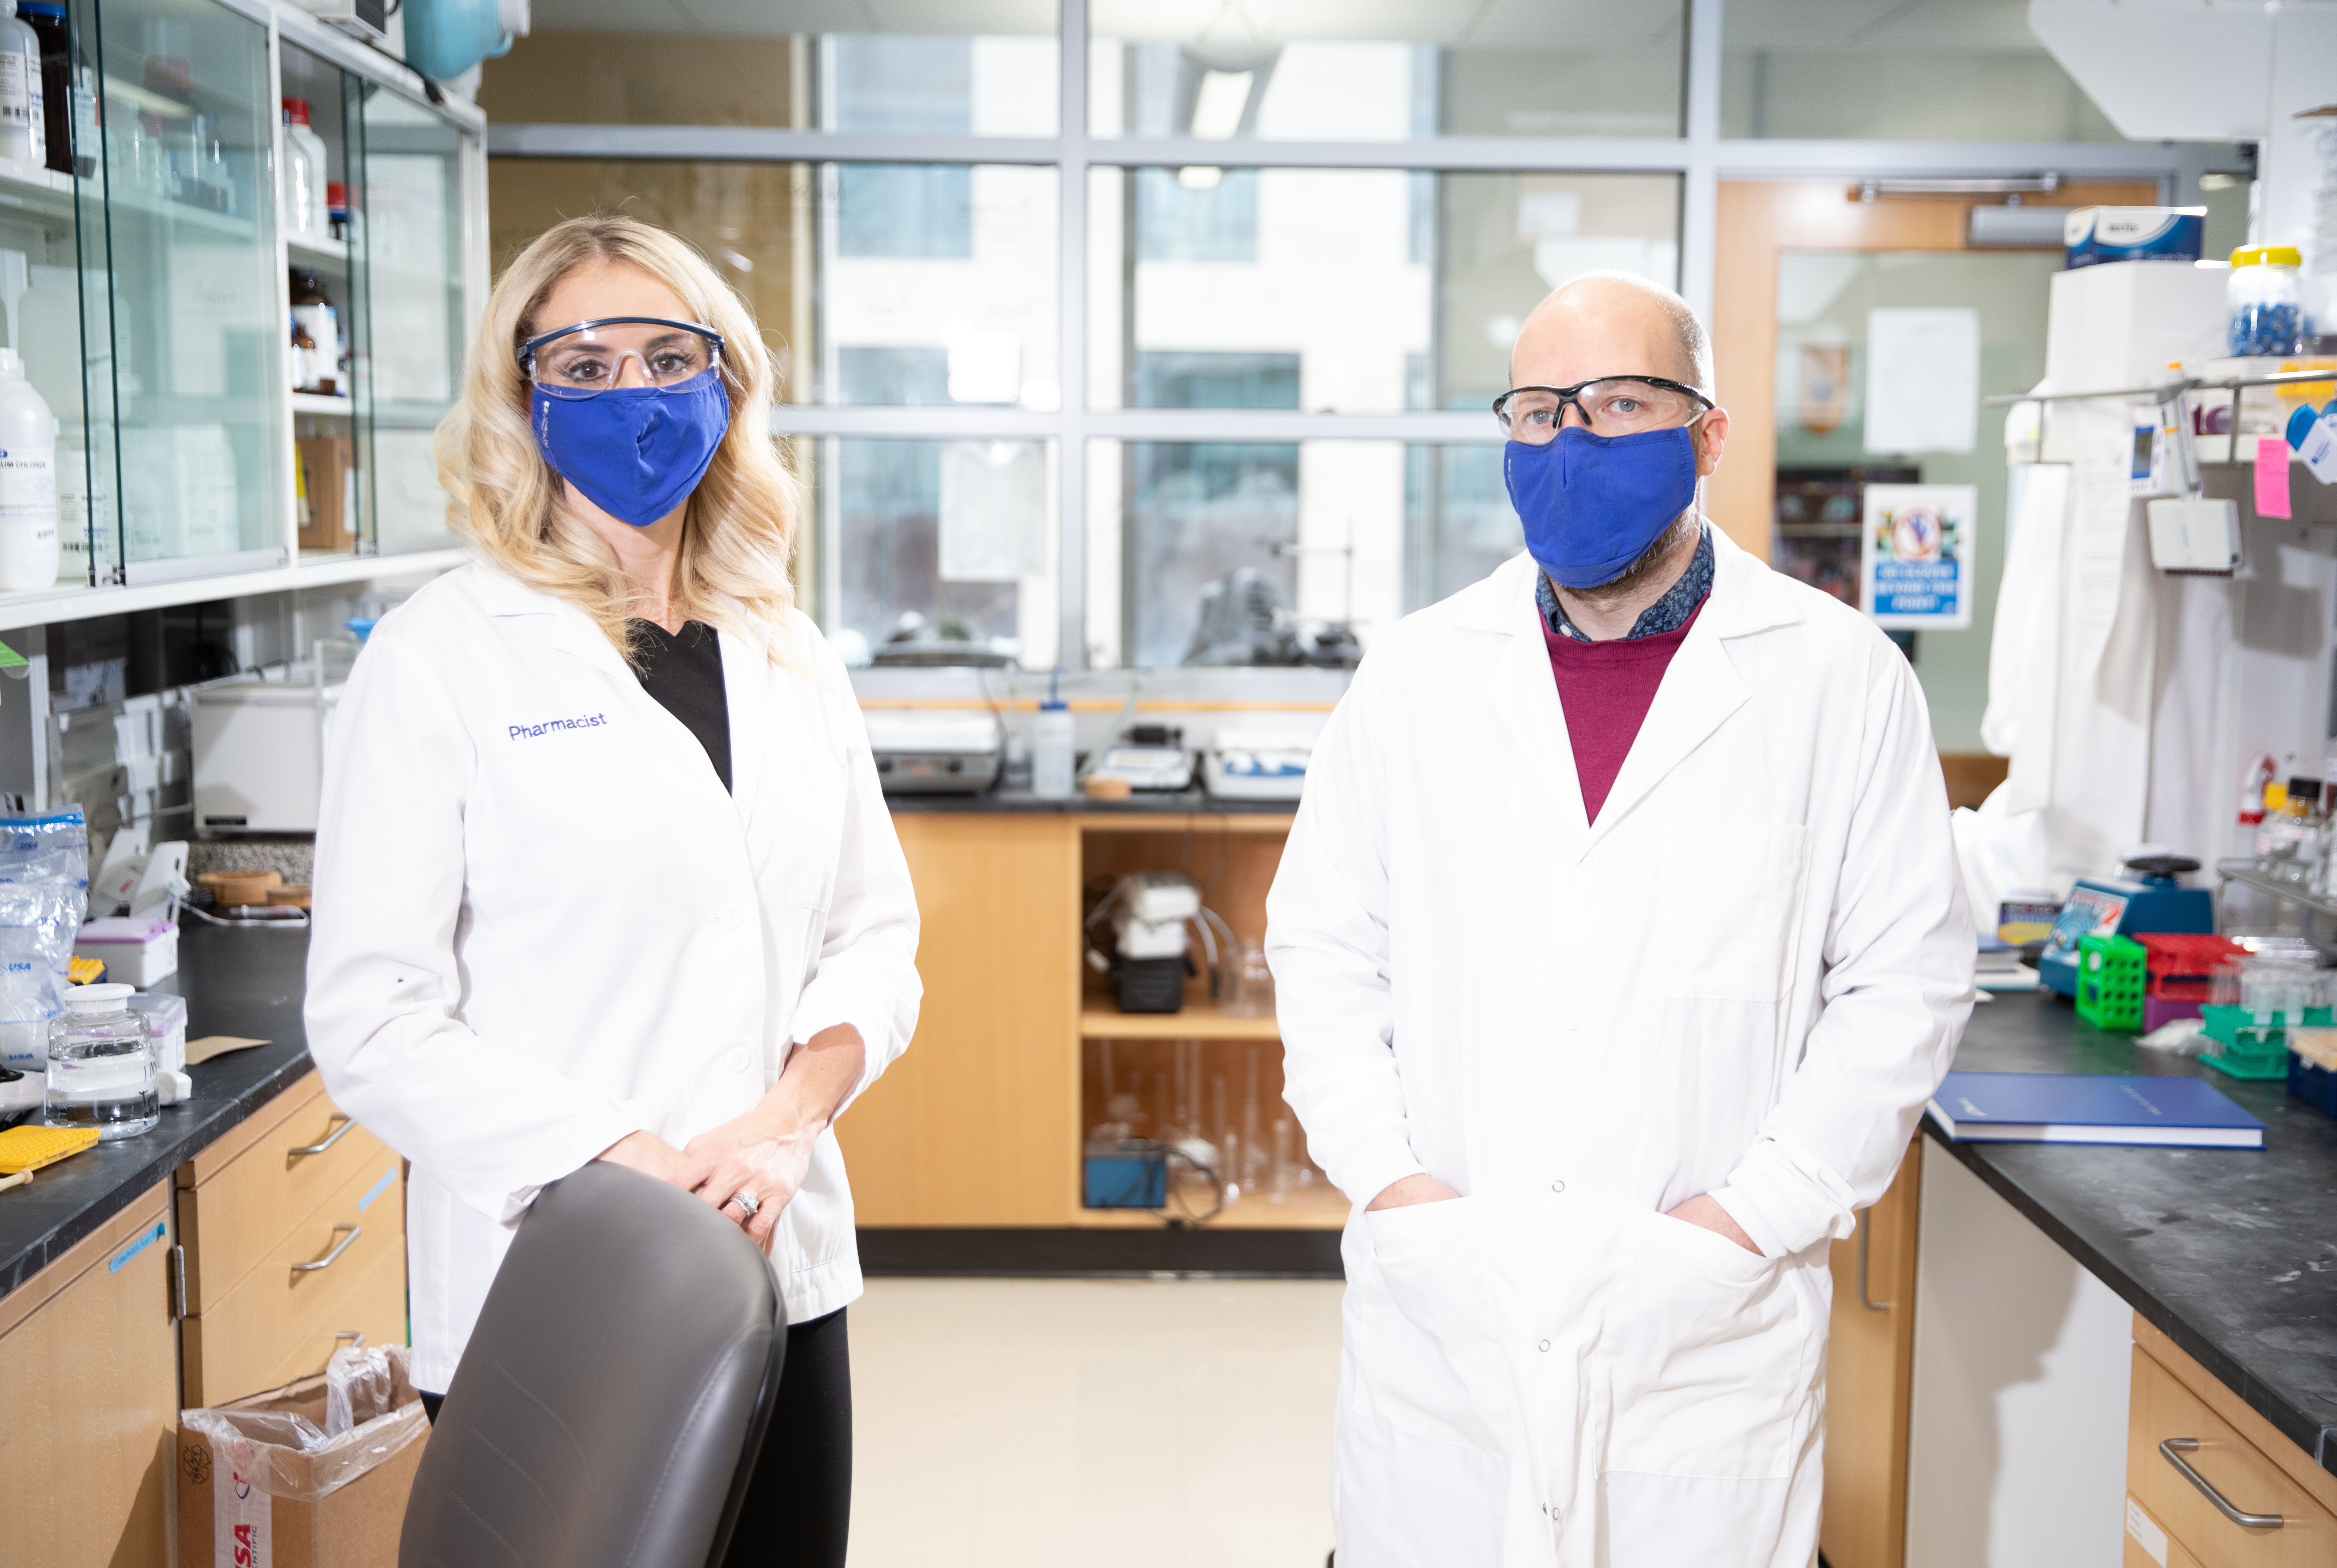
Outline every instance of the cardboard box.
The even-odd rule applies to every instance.
[[[304,437],[296,441],[298,475],[297,504],[299,509],[298,545],[301,549],[347,553],[354,551],[357,513],[353,440],[348,436]]]
[[[182,1411],[177,1441],[179,1568],[396,1568],[406,1503],[427,1436],[428,1424],[410,1378],[404,1346],[337,1353],[329,1371],[213,1409]],[[328,1436],[330,1382],[341,1376],[351,1395],[338,1436]],[[304,1439],[295,1418],[310,1427]]]

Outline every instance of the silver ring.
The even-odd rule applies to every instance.
[[[745,1216],[750,1219],[756,1216],[760,1207],[759,1200],[750,1192],[741,1191],[732,1196],[729,1201],[738,1206]]]

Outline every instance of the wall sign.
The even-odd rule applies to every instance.
[[[1879,625],[1890,629],[1965,629],[1971,623],[1977,494],[1976,486],[1954,485],[1872,485],[1865,486],[1862,552],[1862,606]]]

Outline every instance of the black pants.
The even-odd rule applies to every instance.
[[[844,1568],[850,1512],[852,1454],[851,1395],[846,1313],[842,1309],[789,1328],[781,1380],[763,1446],[737,1523],[723,1568]],[[423,1392],[425,1413],[435,1422],[445,1396]]]

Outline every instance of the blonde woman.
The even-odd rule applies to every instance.
[[[767,431],[776,371],[747,308],[691,249],[654,227],[605,215],[562,222],[532,243],[496,284],[470,358],[461,400],[438,431],[439,475],[476,556],[382,619],[356,667],[335,721],[320,819],[306,1016],[310,1051],[337,1103],[412,1161],[407,1230],[416,1382],[444,1395],[515,1226],[542,1186],[601,1158],[693,1191],[768,1250],[791,1324],[779,1399],[729,1560],[843,1564],[849,1496],[850,1409],[843,1308],[861,1292],[849,1191],[832,1122],[909,1042],[920,999],[914,897],[843,667],[792,600],[788,569],[799,498]]]

